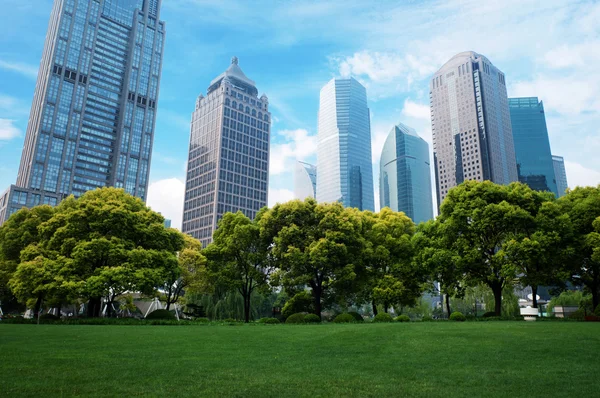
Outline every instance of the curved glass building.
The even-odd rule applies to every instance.
[[[381,154],[380,165],[380,199],[381,207],[388,207],[395,211],[402,211],[416,223],[424,222],[433,218],[433,210],[430,167],[429,147],[426,141],[419,137],[415,130],[400,123],[392,128],[386,140]]]
[[[374,195],[372,169],[371,140],[370,121],[366,90],[356,79],[333,79],[322,88],[320,95],[320,104],[318,122],[318,138],[317,165],[319,176],[317,183],[317,202],[341,202],[344,206],[357,208],[361,210],[374,210]]]
[[[301,161],[297,161],[296,164],[294,176],[294,194],[297,199],[303,200],[307,198],[316,198],[317,170],[316,166]]]

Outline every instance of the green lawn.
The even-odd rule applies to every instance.
[[[102,326],[0,325],[0,396],[123,396],[164,396],[307,397],[335,396],[510,397],[590,397],[599,395],[598,376],[600,372],[600,324],[562,322],[489,322],[445,323],[430,323],[291,326],[287,325],[233,326]]]

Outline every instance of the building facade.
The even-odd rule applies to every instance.
[[[518,180],[515,154],[508,102],[505,77],[487,58],[474,52],[463,52],[456,55],[437,71],[430,82],[430,98],[437,199],[439,206],[447,195],[449,190],[466,180],[490,180],[499,184],[508,184]]]
[[[16,184],[8,190],[18,189],[18,194],[8,193],[9,201],[13,204],[32,206],[42,203],[55,205],[68,195],[80,196],[87,191],[106,186],[121,187],[131,194],[146,200],[165,36],[165,23],[159,20],[161,0],[55,0],[52,12],[41,62]],[[11,207],[1,222],[13,212],[16,207]]]
[[[553,155],[552,157],[554,170],[557,186],[558,193],[558,197],[561,197],[565,195],[568,188],[569,188],[567,180],[566,170],[565,167],[564,158],[560,156]]]
[[[294,177],[294,197],[301,200],[308,198],[316,199],[317,179],[317,169],[315,165],[300,161],[296,161]]]
[[[402,124],[398,124],[392,128],[385,142],[380,159],[380,203],[382,208],[388,207],[395,211],[402,211],[417,224],[429,220],[433,219],[433,209],[429,145],[417,134],[415,130]]]
[[[320,103],[318,121],[318,138],[317,161],[318,176],[317,185],[317,202],[341,202],[344,206],[358,208],[362,210],[374,210],[374,195],[372,167],[370,118],[366,90],[356,79],[349,79],[333,79],[324,86],[320,93]]]
[[[193,236],[206,245],[212,242],[212,235],[224,213],[241,211],[252,220],[257,212],[268,204],[269,162],[271,117],[268,99],[265,95],[259,96],[255,83],[246,76],[241,69],[237,58],[233,57],[232,62],[228,69],[212,81],[205,96],[199,95],[192,117],[188,165],[187,172],[182,231]]]
[[[548,132],[546,122],[543,103],[536,96],[526,98],[509,98],[509,105],[519,181],[526,184],[535,190],[553,192],[558,198],[558,192],[555,175]]]

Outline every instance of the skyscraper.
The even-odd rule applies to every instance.
[[[416,223],[424,222],[433,218],[433,211],[431,177],[429,150],[428,144],[419,136],[415,130],[400,123],[392,128],[386,140],[381,154],[380,165],[380,201],[381,207],[388,207],[395,211],[402,211]]]
[[[247,217],[254,218],[257,212],[268,203],[268,184],[271,117],[267,95],[258,96],[258,91],[254,82],[247,77],[238,65],[238,59],[233,57],[230,67],[211,82],[205,98],[202,94],[198,97],[192,118],[182,231],[193,236],[206,245],[212,242],[212,235],[224,213],[241,210]]]
[[[430,83],[430,95],[437,199],[440,206],[450,189],[466,180],[490,180],[499,184],[508,184],[518,180],[505,77],[487,58],[474,52],[463,52],[456,55],[436,72]]]
[[[33,101],[16,185],[12,186],[1,196],[0,223],[21,207],[30,207],[43,203],[55,205],[70,193],[79,196],[89,190],[107,186],[123,187],[131,194],[146,199],[165,35],[165,23],[159,20],[161,0],[56,0],[52,11]]]
[[[362,210],[374,210],[374,197],[372,168],[370,118],[367,103],[366,89],[354,78],[348,79],[333,79],[322,88],[320,95],[320,104],[318,122],[318,139],[317,162],[318,175],[317,186],[317,201],[322,202],[341,202],[344,206],[358,208]]]
[[[300,161],[297,161],[295,166],[294,183],[295,198],[303,200],[309,197],[314,199],[316,198],[317,176],[317,169],[314,165]]]
[[[558,193],[558,197],[564,196],[568,188],[568,184],[567,179],[565,166],[563,157],[553,155],[552,157],[554,170],[556,181]]]
[[[558,196],[558,193],[552,157],[543,104],[536,96],[528,98],[509,98],[509,105],[519,181],[529,185],[532,189],[540,191],[549,191]]]

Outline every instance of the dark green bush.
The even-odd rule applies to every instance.
[[[148,314],[145,318],[145,319],[150,320],[176,320],[176,318],[174,314],[164,309],[160,309],[152,312]]]
[[[574,320],[581,321],[585,320],[585,311],[582,309],[580,309],[574,312],[569,315],[569,319]]]
[[[373,322],[378,323],[386,323],[393,322],[393,319],[391,315],[387,313],[379,313],[374,317]]]
[[[282,309],[281,316],[285,319],[294,314],[299,313],[310,313],[314,312],[314,301],[312,296],[310,292],[306,291],[302,291],[294,296],[288,300]]]
[[[238,320],[231,318],[225,318],[227,319],[223,319],[222,322],[227,323],[237,323],[238,321]]]
[[[596,316],[599,316],[600,318],[600,303],[596,308],[594,312]]]
[[[276,318],[261,318],[258,322],[262,324],[278,324],[281,322]]]
[[[494,311],[491,311],[487,312],[483,314],[483,318],[497,317],[496,316],[496,315]]]
[[[314,314],[308,314],[304,316],[304,322],[307,323],[319,323],[321,322],[321,318],[318,315]]]
[[[333,321],[335,323],[351,323],[355,322],[355,318],[350,314],[346,313],[343,313],[336,316]]]
[[[60,317],[57,316],[52,314],[44,314],[40,316],[39,319],[45,321],[56,321],[60,320]]]
[[[421,321],[424,322],[429,322],[433,321],[433,318],[430,316],[426,315],[422,317]]]
[[[285,323],[288,324],[304,324],[305,322],[305,314],[303,313],[295,313],[297,314],[293,314],[288,317],[287,318]]]
[[[194,321],[192,322],[199,323],[210,323],[210,320],[207,318],[196,318],[192,320]]]
[[[450,316],[449,320],[451,321],[462,322],[466,321],[466,317],[460,312],[453,312]]]
[[[410,317],[407,315],[400,315],[395,318],[394,319],[395,322],[410,322]]]
[[[355,321],[358,322],[364,322],[364,318],[358,312],[352,311],[353,312],[348,312],[348,314],[352,315]]]

